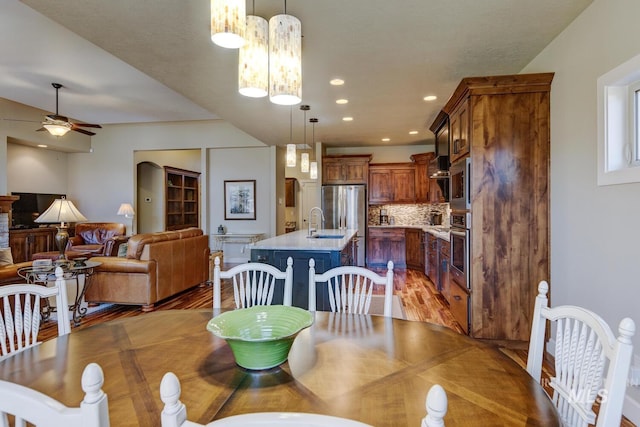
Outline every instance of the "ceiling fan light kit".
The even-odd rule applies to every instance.
[[[43,127],[52,135],[58,137],[64,136],[67,132],[71,130],[71,125],[68,123],[60,124],[48,123],[44,122],[46,123],[43,123]]]
[[[59,101],[58,93],[60,88],[64,87],[62,84],[53,82],[52,85],[56,91],[56,111],[55,115],[52,114],[45,116],[45,120],[42,124],[42,128],[36,130],[41,131],[47,130],[52,135],[58,137],[64,136],[68,132],[71,130],[87,135],[92,136],[96,134],[81,128],[84,127],[101,128],[101,125],[84,123],[73,123],[65,116],[59,115],[58,109]]]
[[[245,0],[211,0],[211,40],[217,45],[222,47],[231,49],[240,48],[245,42],[246,18],[246,7]]]

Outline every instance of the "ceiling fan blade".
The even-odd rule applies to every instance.
[[[46,128],[42,127],[36,130],[37,131],[46,131]]]
[[[72,123],[72,127],[80,126],[81,127],[101,128],[102,128],[102,126],[98,124],[80,123]]]
[[[96,135],[94,132],[91,132],[80,128],[72,127],[72,129],[71,130],[87,135],[91,136]]]

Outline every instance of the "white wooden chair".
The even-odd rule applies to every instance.
[[[251,262],[235,266],[225,272],[220,270],[220,257],[216,257],[214,262],[213,309],[221,309],[221,279],[232,279],[236,308],[247,308],[256,305],[271,305],[277,281],[284,280],[283,305],[292,306],[293,268],[293,260],[290,256],[287,260],[287,267],[284,272],[273,266],[265,263]]]
[[[187,420],[187,413],[186,406],[180,401],[181,389],[179,380],[173,372],[167,372],[163,377],[160,387],[160,394],[164,407],[161,414],[161,427],[244,427],[271,426],[275,427],[288,426],[294,427],[311,425],[316,426],[339,427],[373,427],[369,425],[349,419],[310,413],[268,412],[250,413],[232,416],[213,421],[205,425],[192,422]]]
[[[85,396],[79,407],[68,407],[46,395],[24,386],[5,381],[0,381],[0,427],[9,427],[9,415],[13,415],[15,421],[13,425],[17,427],[23,427],[27,424],[36,426],[59,427],[109,427],[108,401],[107,396],[102,390],[104,380],[103,371],[97,363],[91,363],[85,367],[82,377],[81,383]]]
[[[386,275],[382,276],[363,267],[353,266],[345,266],[335,267],[321,274],[315,274],[315,261],[312,257],[309,261],[309,296],[308,309],[316,312],[316,289],[318,282],[327,287],[331,312],[343,312],[359,314],[368,314],[375,285],[385,286],[383,316],[392,317],[393,279],[393,261],[388,262]]]
[[[421,427],[445,427],[444,418],[447,412],[448,406],[448,401],[446,393],[443,387],[438,384],[434,384],[430,389],[427,395],[425,404],[427,412],[426,417],[422,419]]]
[[[527,365],[527,370],[534,379],[540,382],[543,359],[545,334],[548,320],[555,323],[555,376],[549,384],[553,391],[552,401],[558,409],[564,426],[586,426],[593,423],[598,427],[620,426],[622,410],[633,347],[630,339],[635,334],[635,325],[632,319],[626,318],[620,322],[618,329],[620,335],[617,339],[605,321],[595,313],[580,307],[566,305],[549,308],[547,295],[549,287],[547,282],[543,281],[538,284],[538,294],[536,298]],[[593,404],[597,397],[601,401],[596,424],[596,416],[593,410]]]
[[[0,360],[10,356],[17,352],[38,344],[37,337],[42,318],[41,313],[41,302],[43,298],[55,297],[57,310],[58,336],[70,333],[70,321],[68,307],[67,289],[62,268],[57,267],[55,271],[56,280],[53,286],[47,286],[31,284],[21,284],[7,285],[0,287],[0,298],[2,305],[0,320]]]

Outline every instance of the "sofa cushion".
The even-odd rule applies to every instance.
[[[13,264],[13,260],[11,250],[10,248],[0,248],[0,266],[10,265]]]

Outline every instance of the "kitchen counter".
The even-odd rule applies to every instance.
[[[256,242],[251,247],[252,249],[281,250],[342,251],[349,242],[356,234],[358,230],[352,229],[339,230],[337,229],[320,229],[312,234],[321,236],[323,237],[312,238],[308,237],[308,230],[301,230],[288,233]],[[326,236],[343,236],[341,237],[327,238]]]
[[[449,234],[449,227],[441,225],[436,226],[426,225],[369,225],[368,228],[385,229],[419,229],[425,232],[428,232],[436,237],[446,241],[450,241]]]

